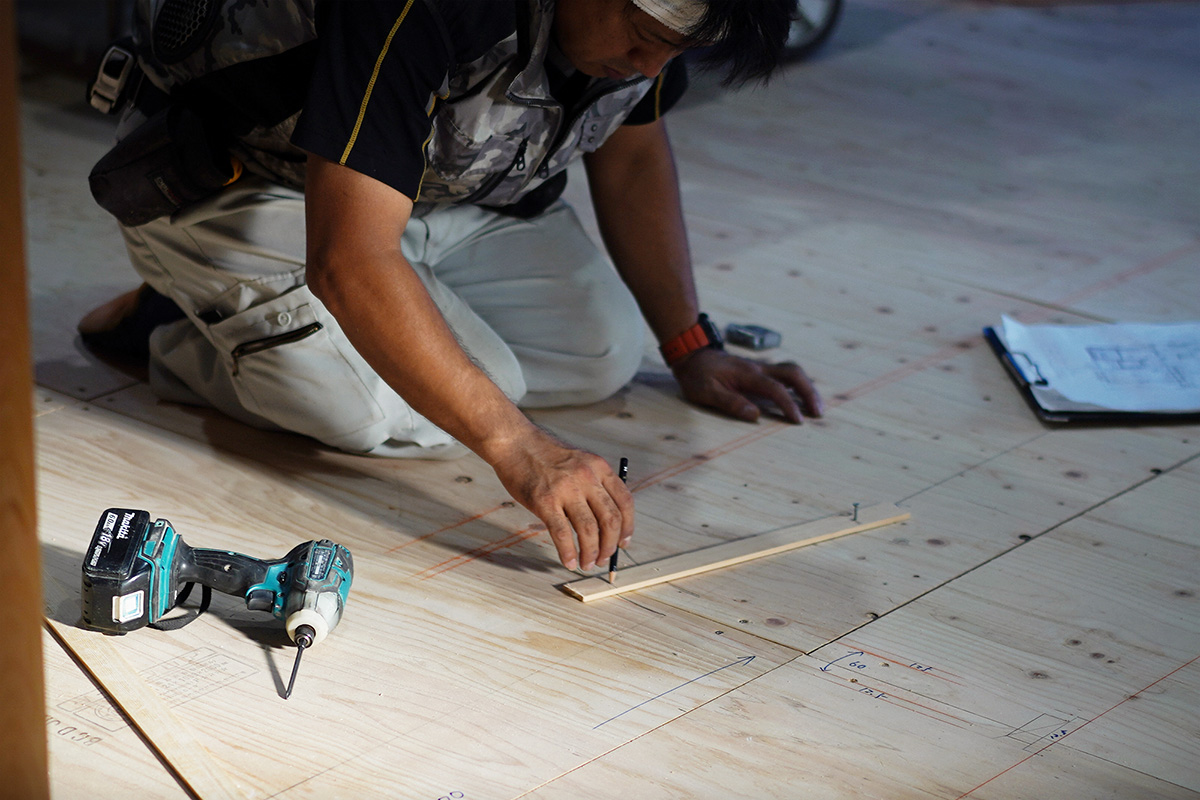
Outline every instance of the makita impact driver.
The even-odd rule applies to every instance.
[[[83,623],[90,628],[118,635],[147,626],[163,629],[177,628],[195,617],[162,619],[167,612],[185,600],[193,584],[201,584],[205,593],[197,614],[206,610],[212,590],[244,598],[249,610],[268,611],[284,622],[289,637],[299,647],[285,697],[290,695],[303,650],[319,642],[339,624],[354,574],[351,554],[346,547],[325,539],[299,544],[280,560],[262,560],[229,551],[188,547],[166,519],[152,521],[149,513],[141,510],[113,508],[102,513],[84,558],[82,584]]]

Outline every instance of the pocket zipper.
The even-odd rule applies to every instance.
[[[529,139],[524,139],[520,143],[516,156],[507,168],[501,172],[492,174],[473,192],[464,199],[456,202],[465,204],[470,203],[475,203],[485,198],[493,191],[515,170],[523,171],[526,165],[525,156]]]
[[[239,362],[242,357],[258,353],[279,346],[296,342],[305,339],[323,329],[323,324],[319,322],[313,322],[295,330],[246,342],[235,347],[231,352],[233,359],[233,375],[238,375]]]

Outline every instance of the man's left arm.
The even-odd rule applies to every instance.
[[[605,246],[660,343],[669,341],[696,324],[699,312],[673,156],[663,119],[648,124],[622,126],[595,152],[584,158],[591,195]],[[760,412],[752,397],[772,401],[786,419],[797,424],[805,416],[821,416],[821,400],[809,377],[792,361],[775,364],[753,361],[719,350],[707,348],[694,351],[671,366],[685,399],[747,421],[757,420]]]

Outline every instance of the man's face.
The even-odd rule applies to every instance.
[[[560,48],[577,70],[594,77],[622,79],[640,74],[650,77],[657,76],[668,61],[683,51],[689,44],[685,37],[662,24],[641,10],[630,0],[559,0],[556,7],[553,31]]]

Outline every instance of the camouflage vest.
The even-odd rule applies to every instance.
[[[530,37],[514,34],[471,64],[461,65],[449,79],[447,99],[439,105],[433,124],[433,134],[426,148],[427,164],[419,199],[425,202],[477,202],[493,206],[511,203],[563,170],[584,153],[596,150],[617,128],[654,82],[642,77],[624,82],[602,81],[588,92],[581,109],[568,119],[567,112],[551,95],[545,65],[551,42],[551,25],[554,0],[531,0]]]
[[[513,203],[604,142],[652,86],[653,81],[641,77],[623,82],[599,81],[572,116],[551,96],[545,65],[550,47],[554,0],[529,0],[528,28],[505,39],[473,63],[456,66],[441,89],[430,138],[426,146],[426,167],[419,195],[421,203],[477,203],[500,206]],[[137,0],[134,26],[142,66],[152,84],[166,91],[226,67],[281,53],[315,39],[314,0],[261,1],[209,0],[220,6],[199,23],[194,21],[208,5],[204,0]],[[305,153],[289,143],[298,113],[279,124],[255,128],[240,138],[233,150],[251,172],[295,188],[303,189]],[[172,59],[169,45],[188,37],[201,41],[201,46]],[[436,11],[437,0],[427,0]]]

